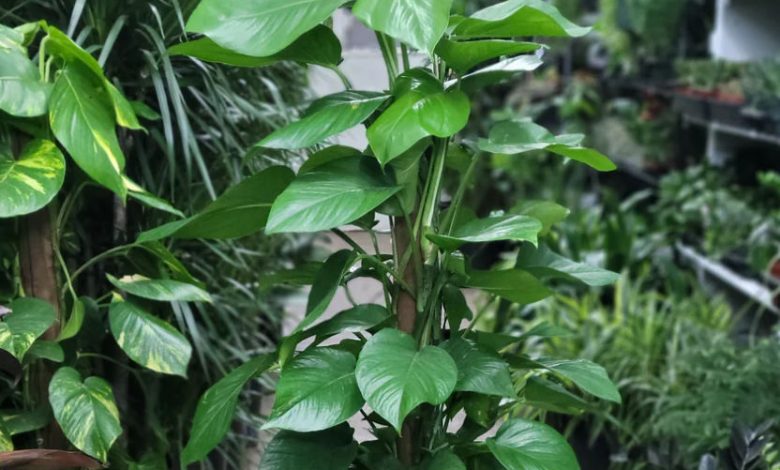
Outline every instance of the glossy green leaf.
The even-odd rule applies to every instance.
[[[466,243],[482,243],[502,240],[519,241],[527,241],[535,245],[537,241],[537,236],[543,227],[540,221],[531,217],[519,215],[503,215],[499,216],[492,216],[482,219],[475,219],[455,228],[450,235],[436,234],[430,233],[426,237],[439,246],[449,251],[455,250]]]
[[[49,115],[51,128],[54,134],[80,168],[96,181],[111,190],[124,199],[127,192],[122,177],[125,160],[115,132],[115,119],[111,98],[102,83],[89,70],[79,63],[74,62],[66,66],[60,73],[56,81],[50,98]]]
[[[544,128],[527,120],[503,121],[492,128],[487,139],[480,139],[479,144],[480,149],[487,152],[510,155],[542,150],[557,154],[586,164],[599,171],[612,171],[617,167],[605,156],[594,150],[571,145],[574,141],[571,137],[580,137],[568,135],[556,137]]]
[[[476,70],[462,77],[459,84],[460,88],[467,92],[473,92],[485,87],[501,83],[505,81],[514,78],[519,72],[528,72],[533,71],[540,67],[543,63],[541,59],[535,55],[523,55],[506,59],[491,65]],[[450,88],[457,83],[454,79],[446,83],[447,87]]]
[[[364,403],[356,382],[355,375],[356,359],[351,353],[330,348],[314,348],[304,351],[292,360],[282,369],[279,381],[276,387],[276,396],[271,415],[264,428],[277,428],[301,432],[321,431],[342,423],[358,412]]]
[[[271,167],[245,179],[235,186],[230,188],[216,200],[199,213],[186,219],[172,222],[143,232],[138,238],[139,242],[158,240],[169,237],[188,239],[197,238],[220,239],[238,238],[258,232],[266,225],[272,204],[277,197],[290,183],[295,175],[286,167],[276,166]]]
[[[183,213],[177,209],[169,202],[149,192],[126,176],[123,176],[124,183],[128,191],[128,196],[149,207],[169,213],[181,218],[185,217]]]
[[[582,359],[578,360],[540,360],[539,362],[545,367],[557,375],[572,381],[583,391],[602,399],[616,403],[621,403],[621,396],[616,386],[610,379],[604,368],[599,365],[587,360]]]
[[[309,433],[300,433],[292,431],[282,431],[276,434],[265,450],[258,470],[343,470],[348,469],[357,455],[358,445],[353,439],[353,431],[348,425],[344,424],[328,430]]]
[[[307,159],[301,166],[299,170],[299,174],[305,173],[325,164],[338,159],[350,157],[359,157],[363,154],[358,150],[351,147],[339,145],[333,145],[318,151],[310,155]]]
[[[57,194],[63,183],[65,175],[65,158],[53,142],[46,140],[34,140],[26,145],[19,158],[15,160],[9,155],[0,154],[0,218],[17,216],[31,213],[46,206]]]
[[[421,127],[430,134],[439,137],[450,137],[463,129],[468,122],[471,109],[470,101],[466,94],[457,89],[427,96],[414,105]]]
[[[422,67],[415,67],[404,71],[397,76],[392,86],[392,94],[395,98],[399,98],[411,91],[415,91],[423,95],[429,95],[439,93],[444,91],[443,85],[430,69]]]
[[[299,175],[279,196],[273,204],[266,229],[266,233],[298,232],[314,232],[338,227],[356,220],[374,209],[401,189],[394,185],[381,171],[376,162],[369,158],[341,158]]]
[[[508,0],[480,10],[466,18],[457,16],[453,17],[452,22],[454,26],[452,33],[455,37],[464,38],[491,37],[542,36],[560,36],[579,37],[588,33],[590,28],[577,26],[562,16],[558,10],[551,4],[542,0]]]
[[[551,296],[552,292],[530,273],[519,270],[501,270],[499,271],[473,271],[468,273],[468,279],[465,284],[469,287],[477,288],[519,304],[530,304]]]
[[[467,468],[461,459],[451,451],[447,450],[443,450],[438,452],[428,459],[423,462],[419,470],[467,470]]]
[[[110,275],[107,275],[108,280],[116,287],[132,295],[151,300],[170,302],[212,302],[211,296],[205,291],[199,287],[189,283],[167,279],[150,279],[140,275],[128,275],[118,279]]]
[[[106,88],[111,99],[117,124],[125,128],[136,130],[140,130],[144,128],[139,122],[133,107],[124,95],[112,84],[108,80],[104,80],[104,85]]]
[[[106,381],[98,377],[89,377],[83,381],[78,371],[69,367],[62,367],[54,374],[49,385],[49,400],[55,417],[67,439],[77,448],[86,454],[105,462],[110,448],[116,439],[122,432],[118,412],[111,387]]]
[[[219,444],[227,433],[234,418],[240,393],[248,381],[269,369],[274,364],[276,357],[270,353],[252,359],[232,371],[208,389],[199,400],[195,413],[189,439],[181,455],[182,466],[202,460]]]
[[[37,430],[42,428],[49,424],[51,420],[51,416],[49,408],[47,404],[43,404],[29,411],[17,409],[5,410],[0,413],[0,418],[7,432],[12,436]]]
[[[64,352],[61,346],[56,341],[41,340],[39,339],[33,343],[27,353],[26,359],[45,359],[50,361],[59,363],[64,361]]]
[[[427,346],[418,351],[416,342],[412,337],[396,329],[384,329],[369,339],[359,355],[356,371],[357,383],[369,406],[392,425],[399,432],[406,416],[422,403],[441,404],[452,394],[458,379],[458,370],[456,364],[447,352],[435,346]]]
[[[0,48],[0,110],[13,116],[24,117],[40,116],[46,113],[50,88],[49,84],[42,82],[37,68],[30,60],[23,51],[15,49]]]
[[[116,297],[109,307],[109,323],[111,332],[120,348],[136,363],[151,370],[164,374],[170,374],[186,377],[192,350],[190,343],[181,333],[168,323],[149,313],[134,303]]]
[[[54,308],[48,303],[36,298],[28,297],[14,300],[10,305],[11,313],[4,316],[0,322],[0,348],[11,354],[19,360],[23,358],[35,341],[46,332],[56,319]]]
[[[45,25],[44,28],[47,33],[46,42],[46,53],[61,59],[69,65],[75,63],[79,64],[87,68],[91,72],[92,78],[98,81],[102,87],[104,80],[104,73],[97,60],[88,52],[82,48],[63,32],[55,27],[50,25]]]
[[[383,306],[375,304],[362,304],[338,313],[328,320],[314,326],[307,330],[306,333],[323,338],[339,333],[350,332],[359,332],[367,330],[380,324],[388,320],[391,316],[390,312]]]
[[[411,91],[400,97],[387,108],[367,130],[367,136],[370,146],[379,162],[384,165],[405,152],[420,140],[430,135],[420,124],[419,116],[415,108],[418,103],[426,96],[416,91]]]
[[[357,0],[352,9],[354,15],[372,29],[381,32],[406,43],[419,50],[432,54],[435,47],[447,28],[452,0]]]
[[[490,451],[506,469],[561,470],[579,470],[579,465],[572,449],[563,437],[551,427],[542,423],[515,418],[505,422],[498,431],[495,437],[485,440]]]
[[[458,379],[455,387],[456,391],[474,392],[483,394],[515,398],[516,394],[512,382],[508,365],[496,354],[488,350],[481,348],[469,341],[456,336],[441,344],[441,348],[448,352],[456,363],[458,371]]]
[[[306,315],[299,325],[295,328],[294,333],[302,331],[314,323],[325,311],[333,298],[345,275],[355,261],[356,257],[355,253],[348,250],[341,250],[331,255],[325,262],[316,276],[308,297],[306,311]]]
[[[382,93],[362,91],[345,91],[318,99],[310,106],[301,119],[294,122],[283,128],[277,130],[255,145],[262,147],[284,149],[295,149],[309,147],[360,124],[387,100],[388,96]]]
[[[603,286],[613,284],[619,279],[620,274],[593,266],[573,261],[553,252],[545,245],[535,247],[525,243],[520,249],[517,259],[517,267],[521,268],[540,278],[558,278],[580,282],[590,286]]]
[[[544,234],[548,233],[553,225],[562,221],[569,215],[570,210],[556,203],[550,201],[524,200],[517,204],[508,211],[513,214],[524,215],[535,218],[541,222],[543,227],[540,234]]]
[[[537,377],[530,377],[527,382],[523,392],[524,396],[524,403],[533,407],[557,413],[570,414],[576,415],[589,408],[589,404],[579,397],[573,394],[560,385],[556,383]]]
[[[446,284],[442,291],[442,299],[444,307],[450,327],[454,332],[463,327],[463,320],[472,320],[473,314],[467,303],[465,297],[459,288],[450,284]]]
[[[476,66],[489,60],[505,56],[511,56],[533,52],[545,47],[539,43],[494,39],[496,40],[455,41],[444,38],[438,44],[435,51],[447,64],[459,73],[465,73]]]
[[[224,48],[209,38],[204,37],[172,46],[168,51],[171,56],[190,56],[208,62],[213,62],[242,67],[265,67],[281,61],[289,61],[326,66],[336,66],[341,62],[342,48],[338,39],[330,28],[320,25],[305,33],[284,49],[275,54],[264,57],[256,57],[243,54]]]
[[[327,19],[339,7],[348,1],[346,0],[202,0],[192,14],[186,24],[187,32],[202,33],[224,48],[249,56],[260,57],[267,57],[277,53],[289,46],[302,35]]]

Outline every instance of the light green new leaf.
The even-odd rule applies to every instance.
[[[26,52],[24,47],[25,37],[24,33],[15,28],[13,28],[0,24],[0,49],[8,49],[22,52]]]
[[[34,140],[26,145],[19,158],[15,160],[9,155],[0,154],[0,218],[13,217],[31,213],[46,206],[57,194],[63,184],[65,173],[65,158],[53,142],[46,140]]]
[[[357,0],[352,9],[354,15],[373,30],[382,32],[407,44],[419,50],[432,54],[435,47],[447,28],[452,0]]]
[[[616,386],[610,379],[605,369],[599,365],[587,360],[581,359],[579,360],[541,360],[538,362],[557,375],[572,381],[582,390],[599,398],[616,403],[621,403],[621,396]]]
[[[67,439],[77,448],[86,454],[105,462],[110,448],[122,431],[118,412],[111,387],[106,381],[98,377],[89,377],[83,381],[78,371],[69,367],[62,367],[54,374],[49,385],[49,400],[55,417]]]
[[[271,416],[263,428],[277,428],[301,432],[321,431],[342,423],[358,412],[364,403],[356,382],[355,375],[356,359],[351,353],[331,348],[314,348],[303,352],[292,360],[282,369],[279,381],[276,387],[276,396]]]
[[[512,56],[525,53],[533,52],[545,47],[539,43],[514,41],[497,39],[493,40],[459,41],[454,41],[444,38],[438,44],[435,51],[451,68],[460,73],[465,73],[476,66],[489,60],[505,56]]]
[[[605,156],[594,150],[579,146],[580,135],[564,135],[556,137],[544,128],[528,120],[513,120],[499,123],[491,129],[488,139],[480,139],[479,148],[485,152],[510,155],[542,150],[557,154],[586,164],[599,171],[611,171],[616,169],[614,163]]]
[[[467,468],[460,458],[450,450],[441,450],[430,458],[425,460],[421,465],[420,470],[467,470]]]
[[[238,238],[258,232],[266,225],[272,204],[277,197],[293,181],[294,175],[287,167],[276,166],[268,168],[244,180],[232,187],[198,214],[186,219],[172,222],[149,230],[139,235],[138,241],[143,242],[157,240],[169,237],[188,239],[197,238],[220,239]]]
[[[50,98],[49,115],[51,128],[58,141],[65,147],[72,158],[89,176],[102,185],[113,191],[123,199],[127,192],[122,177],[125,160],[115,132],[115,117],[111,99],[102,82],[80,63],[75,62],[66,66],[60,73],[56,81]]]
[[[47,109],[50,88],[49,84],[42,82],[37,67],[31,62],[23,51],[15,49],[0,48],[0,109],[13,116],[24,117],[31,117],[43,115]]]
[[[182,453],[181,458],[182,467],[204,459],[221,441],[229,429],[234,417],[240,393],[248,381],[269,369],[274,363],[276,359],[273,354],[266,354],[252,359],[232,371],[208,389],[199,400],[195,413],[189,439]]]
[[[341,158],[329,163],[324,164],[298,176],[279,196],[273,203],[265,233],[302,232],[315,232],[334,228],[355,221],[380,205],[400,190],[382,172],[374,160],[369,158]]]
[[[384,329],[369,339],[360,353],[356,370],[357,383],[368,405],[400,432],[402,423],[407,415],[422,403],[441,404],[449,397],[454,390],[458,379],[458,370],[454,361],[448,353],[442,349],[434,346],[427,346],[418,351],[416,342],[412,337],[396,329]]]
[[[147,299],[168,302],[212,302],[211,296],[206,291],[195,285],[188,283],[167,279],[152,279],[139,275],[128,275],[118,279],[108,274],[107,278],[114,286],[132,295]]]
[[[448,352],[456,363],[458,371],[458,380],[454,390],[506,397],[516,398],[516,394],[512,382],[508,365],[496,354],[488,350],[479,348],[476,344],[456,336],[441,344],[441,348]]]
[[[471,109],[470,101],[467,95],[458,89],[427,96],[414,105],[415,112],[417,113],[420,125],[429,134],[439,137],[450,137],[464,128],[468,122]]]
[[[408,150],[417,142],[430,134],[421,126],[419,115],[414,107],[426,96],[416,91],[410,91],[401,96],[386,109],[367,130],[367,136],[370,146],[379,162],[384,165]]]
[[[530,304],[551,296],[552,292],[530,273],[518,269],[513,270],[485,271],[469,271],[466,286],[479,289],[519,304]]]
[[[353,439],[353,431],[348,425],[344,424],[337,427],[322,431],[307,433],[300,433],[292,431],[282,431],[276,434],[265,450],[258,470],[343,470],[348,469],[357,455],[358,445]]]
[[[46,332],[56,319],[55,311],[50,304],[40,299],[28,297],[14,300],[10,305],[11,313],[5,315],[0,323],[0,348],[5,350],[21,361],[26,353],[37,339]]]
[[[120,298],[115,298],[109,307],[109,323],[111,332],[120,348],[136,363],[151,370],[164,374],[171,374],[186,377],[192,351],[192,347],[186,338],[171,325],[148,312],[131,302],[125,301]]]
[[[296,149],[309,147],[360,124],[387,100],[388,96],[382,93],[362,91],[345,91],[324,97],[315,101],[304,114],[302,118],[274,132],[255,145],[261,147],[283,149]]]
[[[517,259],[517,267],[529,272],[537,277],[558,278],[580,282],[590,286],[603,286],[613,284],[619,279],[620,274],[597,267],[573,261],[553,252],[545,245],[535,247],[524,243],[519,252]]]
[[[389,319],[391,315],[385,307],[375,304],[362,304],[340,312],[331,318],[306,330],[306,333],[320,338],[324,338],[338,333],[349,332],[359,332],[364,331],[380,324]]]
[[[293,334],[302,331],[315,322],[326,310],[334,296],[345,275],[357,258],[354,252],[347,250],[341,250],[331,255],[322,266],[316,276],[308,297],[306,311],[306,315],[299,325],[294,329]]]
[[[342,48],[338,39],[330,28],[321,25],[305,33],[284,49],[275,54],[265,57],[255,57],[242,54],[222,47],[208,37],[204,37],[172,46],[168,51],[171,56],[190,56],[206,61],[242,67],[265,67],[285,60],[325,66],[336,66],[341,62]]]
[[[349,0],[202,0],[192,14],[186,25],[187,32],[202,33],[222,47],[242,54],[255,57],[267,57],[282,51],[302,35],[327,19],[334,11]]]
[[[515,418],[505,422],[498,431],[495,437],[485,440],[490,451],[506,469],[561,470],[579,470],[579,465],[572,449],[563,437],[550,426],[538,422]]]
[[[489,217],[482,219],[475,219],[455,228],[450,235],[428,233],[426,237],[439,246],[449,251],[455,250],[466,243],[479,243],[503,240],[518,241],[527,241],[537,245],[537,236],[543,227],[541,222],[534,218],[521,215],[502,215]]]
[[[524,215],[535,218],[541,222],[543,227],[540,234],[544,234],[548,233],[553,225],[563,220],[569,215],[570,210],[556,203],[550,201],[528,200],[523,200],[509,210],[510,213],[515,214]]]
[[[557,8],[543,0],[508,0],[480,10],[468,17],[454,16],[451,22],[454,26],[452,33],[454,37],[463,38],[492,37],[501,37],[505,38],[521,36],[560,36],[579,37],[588,33],[590,28],[577,26],[561,15]]]

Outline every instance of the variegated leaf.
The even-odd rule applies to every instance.
[[[9,155],[0,154],[0,218],[18,216],[33,212],[47,205],[56,195],[63,184],[65,173],[65,160],[61,152],[53,142],[46,140],[36,140],[29,143],[17,161]]]

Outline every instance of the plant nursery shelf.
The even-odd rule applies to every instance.
[[[775,293],[764,285],[757,281],[743,276],[735,272],[723,264],[707,257],[699,253],[694,249],[682,243],[677,243],[676,246],[677,251],[682,258],[698,271],[703,271],[730,286],[735,290],[764,307],[769,311],[776,314],[780,314],[780,309],[775,303]]]
[[[768,143],[773,145],[780,146],[780,135],[760,131],[753,129],[735,126],[719,122],[688,115],[683,115],[684,121],[691,124],[707,127],[714,131],[723,133],[750,140]]]

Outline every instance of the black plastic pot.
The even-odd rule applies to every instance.
[[[698,97],[682,93],[675,93],[673,101],[674,109],[683,114],[691,118],[707,121],[710,119],[710,105],[709,101],[701,97]]]

